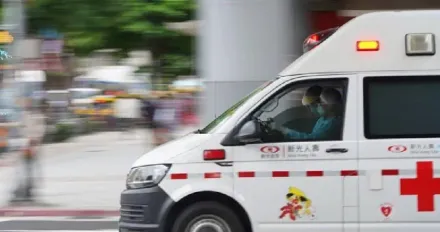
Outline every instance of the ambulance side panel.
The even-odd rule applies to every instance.
[[[375,73],[360,75],[358,106],[359,124],[359,162],[360,232],[402,232],[420,230],[427,232],[435,232],[440,230],[440,180],[439,176],[440,170],[440,72],[436,71],[424,72],[401,72]]]

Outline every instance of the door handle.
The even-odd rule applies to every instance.
[[[327,151],[325,152],[330,153],[344,153],[348,152],[348,149],[344,148],[330,148],[325,150]]]

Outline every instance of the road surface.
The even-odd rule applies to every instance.
[[[0,218],[0,232],[4,232],[8,231],[13,232],[24,231],[31,231],[35,232],[40,231],[49,232],[54,231],[60,232],[77,231],[88,232],[86,231],[103,232],[114,232],[118,231],[118,217],[87,218],[58,217],[31,217],[29,218]]]
[[[37,207],[49,209],[68,209],[119,210],[119,194],[124,189],[126,175],[134,161],[152,147],[147,146],[145,142],[148,138],[140,130],[136,133],[122,134],[118,132],[106,132],[82,137],[68,143],[48,145],[42,148],[40,160],[42,178],[37,183],[39,187],[37,191],[40,203]],[[8,167],[0,167],[0,208],[6,208],[10,196],[11,190],[16,184],[21,169],[19,165]]]

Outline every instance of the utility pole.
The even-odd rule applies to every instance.
[[[0,29],[8,31],[14,38],[13,42],[5,46],[6,50],[13,58],[8,60],[10,65],[16,69],[20,69],[21,65],[22,65],[21,54],[19,54],[19,45],[24,39],[26,30],[24,10],[24,0],[3,0],[3,22]],[[6,78],[13,78],[14,71],[10,72],[6,72]]]
[[[8,68],[1,70],[3,76],[3,88],[6,81],[14,82],[15,76],[17,70],[22,70],[23,64],[22,56],[20,46],[25,38],[25,31],[26,33],[24,6],[25,0],[3,0],[3,21],[0,29],[4,32],[6,31],[9,36],[12,36],[12,43],[5,44],[5,49],[10,58],[6,60]],[[26,154],[22,154],[24,161],[25,168],[25,173],[23,173],[23,178],[19,178],[17,182],[18,185],[13,194],[11,202],[21,201],[31,199],[31,195],[33,183],[33,163],[33,159],[27,158]],[[17,123],[21,121],[21,117],[13,119]],[[2,91],[8,91],[4,89],[4,87]]]

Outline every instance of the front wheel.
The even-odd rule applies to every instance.
[[[181,213],[177,218],[172,228],[172,232],[244,232],[243,226],[238,216],[232,210],[225,206],[216,202],[200,202],[194,204],[190,206]]]

